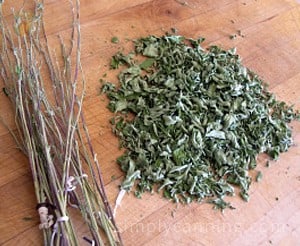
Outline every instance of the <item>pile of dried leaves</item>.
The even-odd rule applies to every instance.
[[[127,149],[126,153],[117,160],[127,174],[121,189],[130,190],[137,179],[136,195],[146,191],[153,191],[153,184],[158,184],[165,197],[183,202],[200,201],[207,198],[220,209],[230,206],[223,198],[235,193],[234,188],[238,187],[242,198],[247,201],[249,197],[248,192],[251,181],[247,171],[255,168],[257,155],[263,152],[269,154],[271,158],[277,159],[280,152],[287,151],[292,144],[291,133],[288,123],[300,115],[283,102],[279,102],[266,88],[260,78],[254,73],[242,65],[241,60],[234,49],[227,51],[213,45],[206,51],[201,46],[203,39],[193,40],[182,36],[168,35],[160,37],[151,36],[135,41],[135,52],[128,55],[119,53],[114,56],[111,63],[111,68],[118,68],[120,64],[128,67],[119,74],[120,87],[116,88],[114,84],[108,83],[101,88],[110,98],[109,109],[117,114],[112,121],[115,134],[120,137],[121,145]]]

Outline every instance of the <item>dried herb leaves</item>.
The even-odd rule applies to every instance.
[[[122,65],[128,66],[119,75],[120,88],[116,88],[113,84],[107,84],[102,88],[110,98],[109,109],[117,114],[112,121],[114,133],[120,138],[121,147],[127,148],[126,153],[117,160],[127,174],[121,188],[130,190],[137,179],[136,195],[146,191],[152,191],[154,183],[159,185],[158,191],[162,190],[165,197],[175,200],[189,203],[193,200],[201,201],[207,197],[218,208],[232,207],[222,199],[227,195],[235,195],[234,187],[239,187],[241,197],[245,200],[249,199],[248,191],[251,180],[247,172],[256,167],[256,156],[263,151],[276,160],[280,152],[287,151],[292,142],[290,129],[288,123],[298,115],[283,102],[276,101],[273,95],[267,91],[259,77],[241,64],[240,58],[233,49],[227,51],[213,45],[206,51],[201,46],[202,39],[195,40],[173,35],[168,35],[161,37],[150,36],[135,41],[135,54],[126,55],[119,53],[114,56],[111,65],[113,69]],[[135,117],[128,117],[128,113],[132,113]],[[140,61],[141,56],[144,60]]]

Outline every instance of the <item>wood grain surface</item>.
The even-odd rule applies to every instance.
[[[112,134],[108,120],[113,115],[106,109],[107,99],[99,94],[100,86],[99,80],[106,72],[110,81],[117,81],[114,73],[108,69],[110,57],[120,49],[133,47],[128,40],[151,34],[160,35],[174,27],[183,35],[195,38],[201,36],[206,38],[205,46],[216,44],[226,48],[236,47],[245,65],[258,73],[270,86],[270,90],[275,93],[278,99],[284,100],[300,109],[300,0],[294,0],[158,0],[81,0],[82,61],[87,83],[87,94],[84,104],[84,109],[93,144],[98,155],[109,199],[112,205],[118,193],[118,186],[124,177],[115,160],[123,152],[118,149],[118,139]],[[269,168],[265,167],[266,156],[259,156],[257,169],[263,172],[263,181],[251,185],[249,203],[244,202],[238,197],[234,197],[229,200],[237,208],[223,213],[213,210],[210,205],[193,203],[189,205],[176,205],[162,198],[157,194],[146,194],[140,199],[135,198],[132,194],[126,195],[116,217],[125,245],[296,245],[300,245],[300,122],[292,122],[294,144],[287,153],[283,153],[278,161],[272,161]],[[26,158],[17,148],[12,138],[5,127],[0,124],[0,245],[42,245],[42,233],[38,230],[39,219],[35,209],[36,201],[28,162]],[[45,0],[45,17],[47,33],[54,49],[57,34],[67,34],[70,29],[70,14],[68,1]],[[0,96],[0,114],[12,128],[13,127],[12,108],[1,89]],[[23,4],[23,0],[6,0],[3,9],[5,16],[11,18],[11,7],[20,8]],[[228,37],[239,30],[244,35],[232,40]],[[117,44],[109,42],[114,35],[121,41]],[[24,6],[30,8],[31,1],[27,0]]]

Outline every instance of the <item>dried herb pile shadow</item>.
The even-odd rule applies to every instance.
[[[262,81],[257,75],[242,65],[241,60],[234,49],[226,51],[214,45],[205,50],[201,46],[203,39],[195,40],[173,35],[167,35],[161,37],[149,36],[135,41],[135,52],[128,55],[117,53],[113,58],[111,64],[112,68],[118,68],[120,64],[128,67],[119,73],[119,89],[110,83],[105,84],[102,89],[110,98],[109,109],[117,114],[112,120],[114,133],[120,138],[121,145],[128,151],[117,160],[127,174],[121,188],[129,191],[137,180],[136,194],[140,195],[143,191],[153,191],[153,184],[158,184],[165,197],[182,202],[201,201],[207,198],[218,208],[222,209],[231,205],[222,199],[227,195],[235,195],[234,188],[238,187],[239,193],[244,200],[248,201],[249,197],[248,191],[251,180],[247,172],[256,167],[256,158],[259,153],[266,152],[272,159],[277,159],[280,153],[288,150],[292,143],[289,122],[300,115],[284,102],[280,102],[267,90]],[[145,57],[141,63],[140,56]],[[135,117],[129,117],[131,112]]]

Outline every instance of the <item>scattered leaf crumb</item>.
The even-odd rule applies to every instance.
[[[118,37],[115,36],[111,38],[111,42],[115,44],[119,43],[119,41]]]
[[[30,221],[34,219],[31,217],[26,217],[28,216],[22,218],[23,221]]]
[[[237,33],[239,36],[244,37],[245,37],[242,33],[242,31],[240,30],[238,30]]]
[[[187,6],[189,4],[185,1],[183,1],[175,0],[175,1],[183,6]]]
[[[260,182],[262,180],[263,176],[261,171],[258,171],[256,177],[256,182]]]
[[[172,26],[171,31],[174,35],[175,34],[179,31],[175,28],[173,27]]]
[[[231,35],[229,37],[231,40],[236,39],[237,35],[235,34]]]
[[[140,199],[141,199],[141,193],[139,191],[135,191],[134,193],[137,198]]]

